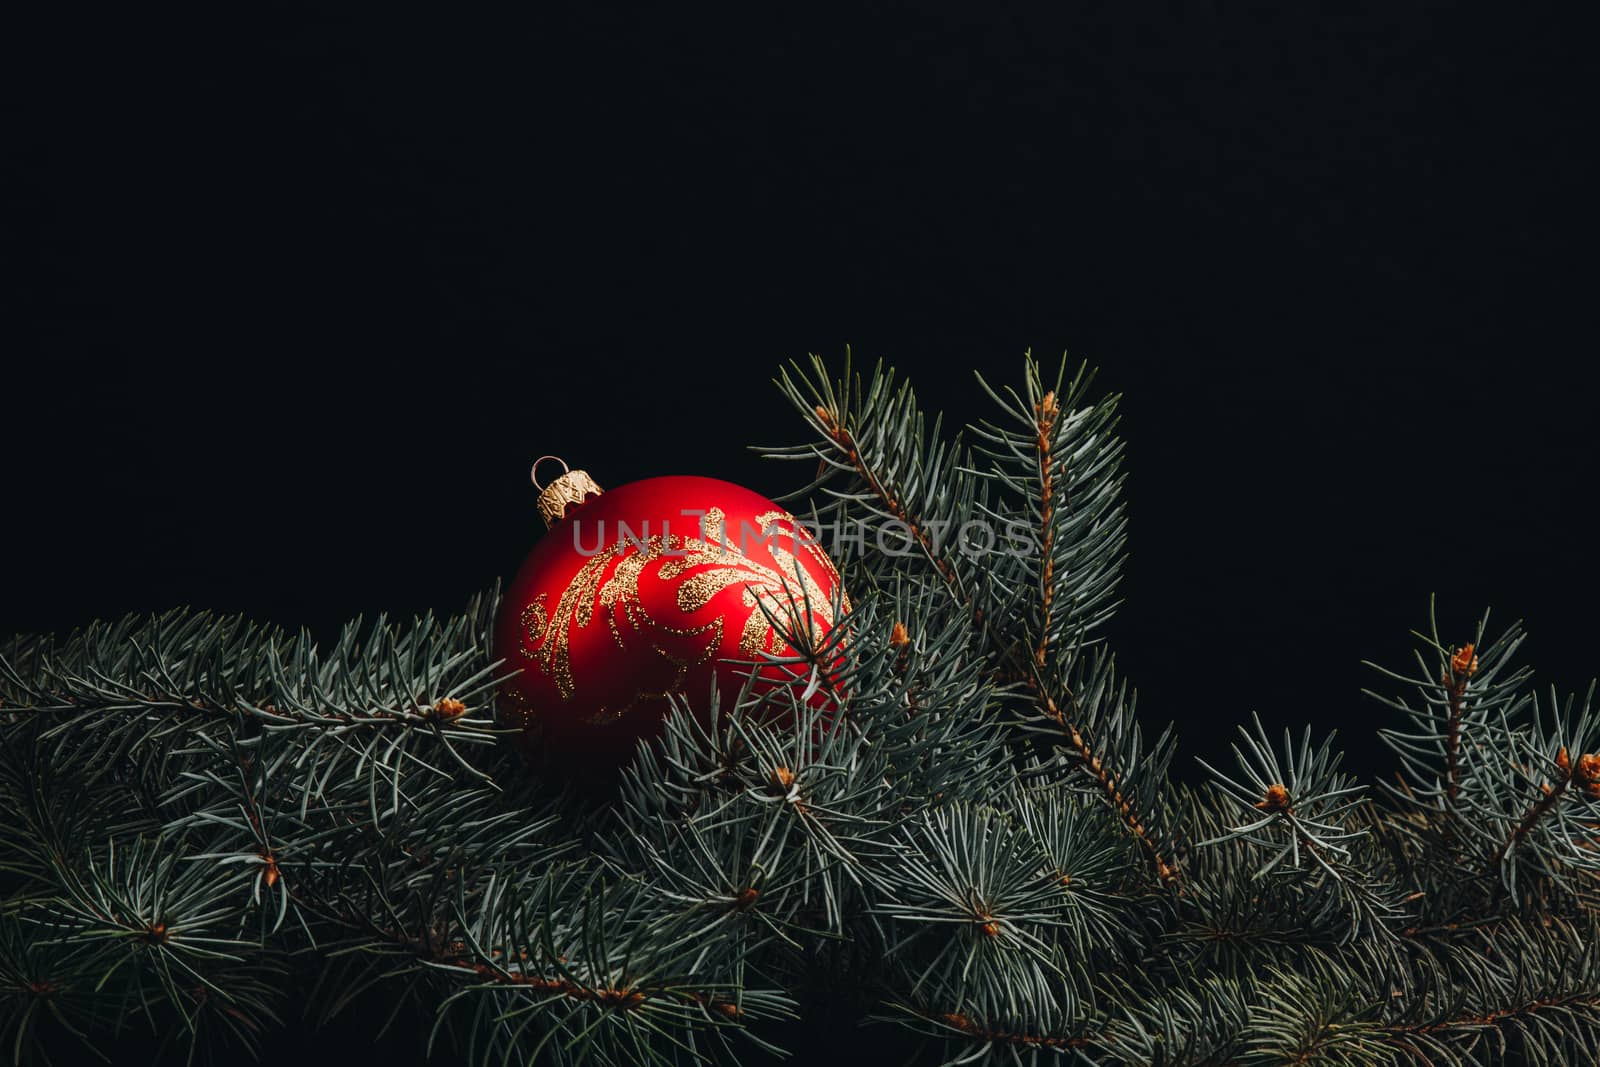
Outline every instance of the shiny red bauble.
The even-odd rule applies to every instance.
[[[811,533],[782,507],[745,488],[717,479],[688,476],[656,477],[602,492],[583,472],[572,471],[541,493],[540,506],[551,524],[504,593],[495,627],[495,656],[519,672],[500,686],[500,723],[517,730],[526,751],[618,762],[641,740],[659,733],[670,693],[682,693],[692,707],[705,706],[714,675],[725,705],[754,670],[757,688],[796,684],[796,668],[764,662],[765,655],[793,656],[793,650],[767,617],[805,622],[810,641],[820,642],[834,625],[839,573]]]

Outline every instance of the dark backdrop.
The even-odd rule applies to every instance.
[[[354,613],[449,610],[515,567],[540,530],[525,469],[536,454],[559,452],[609,485],[663,472],[719,475],[775,495],[799,485],[798,469],[755,459],[745,445],[793,441],[805,432],[769,383],[779,361],[812,352],[888,360],[915,378],[927,406],[962,422],[986,413],[970,371],[1015,377],[1023,350],[1090,360],[1125,401],[1132,552],[1114,639],[1149,723],[1179,722],[1184,753],[1215,757],[1253,708],[1269,723],[1339,727],[1357,770],[1384,772],[1360,658],[1403,664],[1433,591],[1455,640],[1484,606],[1530,624],[1529,654],[1545,682],[1576,689],[1595,674],[1591,324],[1594,227],[1590,47],[1577,26],[1394,2],[1313,15],[1310,5],[1061,8],[1059,12],[937,14],[922,5],[862,5],[838,22],[773,10],[715,20],[663,6],[649,16],[574,5],[509,23],[450,13],[327,16],[274,10],[179,26],[84,15],[15,40],[31,56],[7,251],[23,268],[7,292],[4,403],[9,482],[0,631],[68,628],[98,617],[195,603],[328,633]]]

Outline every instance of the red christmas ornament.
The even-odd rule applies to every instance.
[[[723,694],[736,693],[762,654],[795,655],[761,608],[778,620],[806,619],[814,643],[831,630],[838,572],[809,531],[782,507],[746,489],[717,479],[689,476],[655,477],[603,492],[585,472],[572,469],[541,490],[539,508],[549,527],[505,592],[495,626],[495,656],[521,672],[501,685],[501,725],[520,729],[524,746],[614,762],[630,753],[638,740],[658,734],[669,693],[683,693],[692,704],[705,701],[714,674]],[[757,689],[795,683],[796,670],[771,663],[757,670]],[[813,704],[829,699],[829,684],[813,689]]]

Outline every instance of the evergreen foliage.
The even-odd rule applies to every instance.
[[[1374,791],[1345,774],[1326,740],[1241,728],[1236,767],[1213,768],[1203,789],[1169,781],[1173,733],[1148,734],[1097,630],[1113,612],[1126,532],[1115,397],[1092,397],[1090,373],[1045,375],[1030,356],[1018,389],[984,386],[998,414],[950,438],[888,369],[833,378],[820,360],[784,369],[777,382],[812,432],[805,443],[768,452],[818,470],[800,494],[818,523],[870,532],[836,553],[855,607],[823,642],[796,632],[804,615],[773,621],[791,635],[793,687],[710,695],[711,716],[678,707],[601,803],[524,766],[493,728],[492,592],[451,619],[349,626],[333,647],[240,619],[186,611],[13,640],[0,657],[0,1036],[17,1062],[71,1062],[131,1031],[170,1036],[175,1060],[231,1057],[289,1021],[291,974],[318,975],[304,997],[322,1023],[357,1004],[382,1004],[390,1021],[422,1019],[435,1058],[472,1064],[737,1062],[777,1055],[787,1021],[845,1009],[933,1062],[1147,1064],[1593,1064],[1600,1044],[1600,951],[1595,934],[1600,804],[1600,719],[1591,699],[1540,698],[1517,660],[1519,627],[1448,645],[1431,624],[1410,673],[1378,672],[1397,726],[1382,733],[1403,773]],[[805,699],[820,685],[833,699],[820,710]]]

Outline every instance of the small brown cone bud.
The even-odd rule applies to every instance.
[[[789,790],[794,784],[795,776],[789,768],[780,765],[772,771],[772,781],[775,786],[784,791]]]
[[[1279,813],[1288,811],[1290,807],[1290,796],[1285,786],[1279,783],[1274,783],[1268,786],[1262,799],[1254,804],[1254,808],[1272,813]]]
[[[447,697],[440,700],[434,707],[434,711],[437,718],[443,721],[451,721],[465,713],[466,705],[461,701],[454,698]]]
[[[1579,757],[1573,777],[1574,782],[1591,798],[1600,798],[1600,755],[1585,753]]]
[[[1455,674],[1470,677],[1478,670],[1478,660],[1474,652],[1474,647],[1473,643],[1468,643],[1455,653],[1450,662],[1451,669]]]
[[[897,676],[904,676],[908,667],[910,638],[908,631],[903,622],[897,620],[893,625],[889,639],[890,647],[897,652],[891,668]]]
[[[1055,393],[1049,390],[1035,407],[1035,412],[1037,423],[1036,448],[1042,453],[1047,453],[1051,446],[1050,432],[1054,425],[1058,410]]]
[[[1564,772],[1570,772],[1570,759],[1567,748],[1561,745],[1555,757],[1555,764]]]

